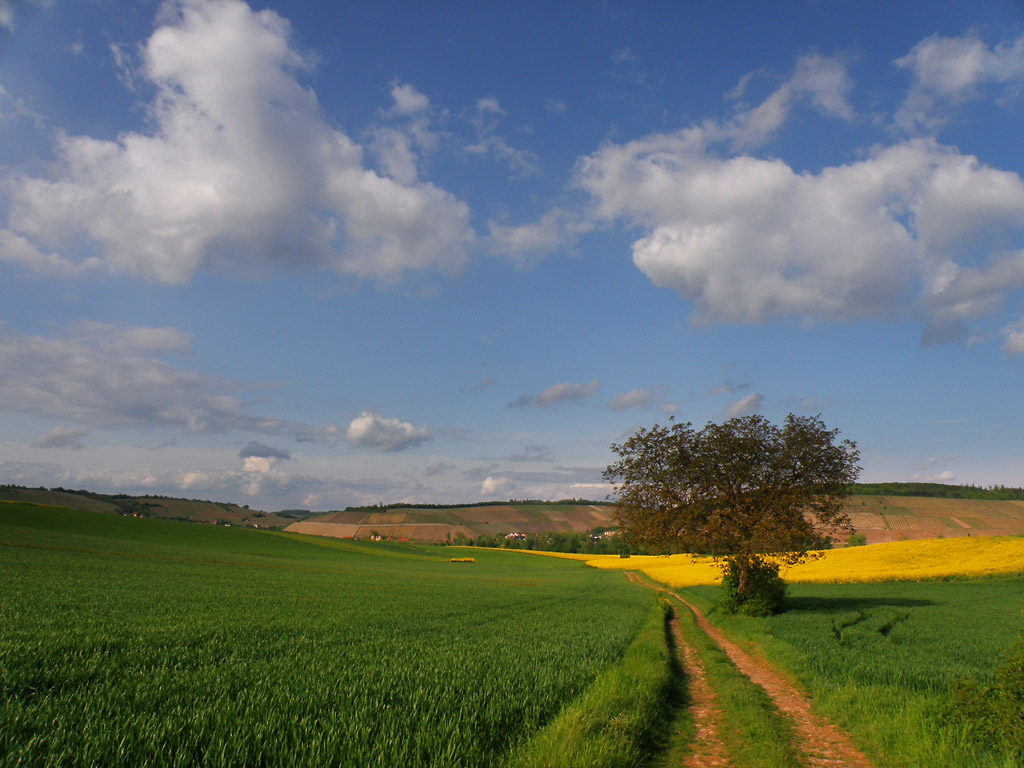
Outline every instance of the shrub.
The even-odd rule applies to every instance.
[[[753,616],[767,616],[781,611],[787,587],[780,575],[778,563],[755,555],[747,563],[746,590],[742,595],[739,590],[741,564],[738,557],[733,557],[726,560],[723,566],[723,573],[719,601],[719,609],[724,613],[740,613]]]
[[[1000,744],[1011,751],[1015,758],[1024,758],[1024,628],[1007,654],[1006,661],[998,671],[995,686],[981,686],[968,682],[961,682],[953,686],[952,696],[953,715],[971,729],[979,742],[990,744]]]
[[[867,541],[866,535],[862,533],[854,533],[848,538],[847,545],[851,547],[860,546],[866,545]]]

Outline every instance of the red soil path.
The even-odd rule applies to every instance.
[[[717,705],[714,691],[708,686],[706,671],[696,651],[684,641],[681,635],[678,618],[673,610],[670,626],[676,645],[677,653],[681,651],[683,656],[682,663],[687,676],[690,712],[694,722],[696,733],[692,750],[683,765],[689,768],[728,768],[729,764],[725,749],[718,732],[718,725],[722,719],[722,714]]]
[[[854,746],[848,735],[823,717],[813,712],[808,699],[788,680],[763,659],[752,656],[726,637],[718,628],[711,625],[696,607],[673,592],[647,583],[634,573],[626,573],[627,577],[634,582],[669,595],[693,612],[701,629],[720,646],[740,672],[764,690],[779,709],[793,720],[797,735],[797,747],[804,755],[808,764],[817,768],[873,768],[872,764],[861,751]],[[727,763],[695,763],[693,765],[724,765]]]

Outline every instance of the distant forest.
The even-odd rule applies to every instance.
[[[909,482],[910,483],[858,483],[853,485],[853,495],[860,495],[949,498],[980,500],[1024,500],[1024,488],[1008,487],[1002,485],[985,487],[970,485],[950,485],[946,484]]]

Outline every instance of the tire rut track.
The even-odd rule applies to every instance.
[[[691,751],[682,765],[688,768],[726,768],[730,765],[724,745],[719,735],[718,725],[723,718],[717,703],[715,693],[708,684],[706,671],[695,649],[683,640],[680,629],[678,615],[673,607],[670,626],[676,646],[676,654],[682,653],[683,668],[686,675],[689,701],[688,708],[694,721],[695,736]]]
[[[740,672],[765,691],[779,709],[793,720],[797,735],[797,747],[810,767],[817,768],[875,768],[865,755],[853,744],[848,735],[825,718],[812,711],[808,698],[798,691],[792,683],[778,672],[765,660],[756,658],[729,639],[716,627],[711,624],[695,606],[670,590],[647,583],[634,572],[626,572],[626,576],[633,582],[669,595],[693,612],[701,629],[723,650]],[[714,765],[710,763],[698,763],[695,765]]]

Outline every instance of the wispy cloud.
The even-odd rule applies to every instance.
[[[653,387],[645,389],[635,389],[616,395],[608,405],[609,410],[620,411],[631,409],[658,408],[667,413],[675,413],[679,407],[675,404],[668,403],[665,398],[665,389],[661,387]]]
[[[755,413],[761,409],[764,401],[763,395],[757,393],[753,393],[737,401],[732,403],[726,407],[725,413],[728,418],[733,418],[745,416]]]
[[[464,147],[464,152],[483,157],[493,157],[505,163],[517,178],[537,174],[540,169],[540,158],[531,151],[515,148],[498,131],[499,123],[506,113],[501,107],[497,99],[493,97],[486,97],[478,100],[476,111],[469,120],[476,132],[476,141]]]
[[[514,453],[507,457],[507,460],[515,462],[534,462],[549,463],[554,461],[550,447],[542,445],[526,445],[522,452],[518,453]]]
[[[1003,91],[1013,96],[1020,93],[1020,86],[1024,81],[1024,36],[990,46],[977,36],[949,37],[935,35],[918,43],[907,55],[896,60],[895,64],[913,75],[913,85],[907,97],[895,116],[895,123],[905,130],[933,132],[942,126],[955,106],[979,97],[984,86],[999,85],[1011,90]]]
[[[567,382],[551,386],[536,394],[524,395],[509,403],[508,407],[522,408],[529,407],[547,408],[555,404],[579,402],[593,396],[601,386],[598,378],[586,383],[577,383]]]
[[[84,446],[83,440],[89,433],[89,429],[70,429],[57,427],[33,440],[30,445],[34,448],[47,449],[54,449],[81,450]]]
[[[190,336],[177,328],[138,326],[120,327],[104,323],[81,322],[73,326],[67,335],[50,337],[17,334],[0,326],[0,408],[43,417],[70,419],[78,423],[106,428],[133,427],[172,427],[195,433],[243,429],[269,434],[301,432],[304,426],[292,422],[249,414],[238,395],[247,388],[243,384],[225,378],[178,368],[161,358],[189,353]]]

